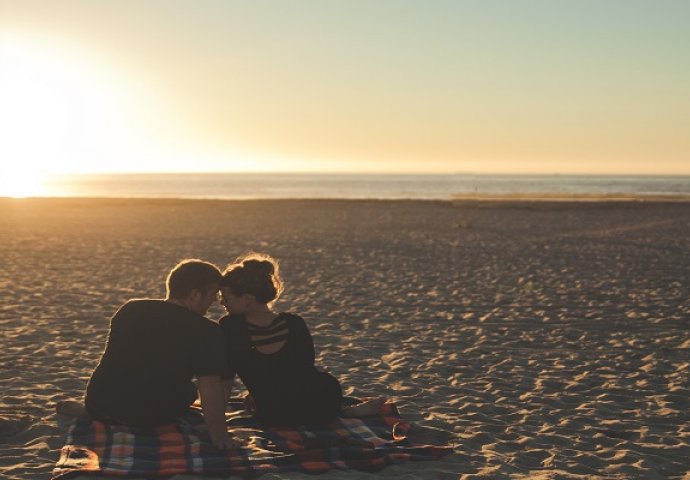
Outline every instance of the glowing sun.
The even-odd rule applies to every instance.
[[[134,94],[128,94],[127,84],[110,69],[82,52],[30,38],[3,34],[0,39],[0,196],[29,196],[46,194],[41,178],[46,173],[80,173],[107,169],[109,165],[117,165],[116,153],[132,147],[135,141],[129,114],[126,110],[127,101],[133,102]]]

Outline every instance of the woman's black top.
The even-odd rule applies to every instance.
[[[342,392],[339,382],[329,374],[318,371],[314,365],[315,355],[313,341],[305,322],[300,316],[282,312],[267,327],[259,327],[248,323],[244,315],[229,315],[219,321],[225,337],[227,360],[230,378],[238,375],[254,399],[257,417],[265,423],[275,425],[296,425],[327,422],[337,416],[342,406]],[[284,345],[274,353],[262,353],[258,347],[265,346],[284,341]]]

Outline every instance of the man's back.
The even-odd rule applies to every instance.
[[[105,351],[87,386],[86,406],[92,416],[107,422],[134,425],[151,425],[168,423],[186,409],[195,393],[190,382],[193,377],[208,375],[223,375],[225,370],[225,359],[222,334],[218,325],[182,306],[161,300],[133,300],[124,305],[112,318],[110,331]]]

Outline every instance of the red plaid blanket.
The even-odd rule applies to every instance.
[[[300,471],[311,473],[320,473],[335,469],[354,469],[366,471],[377,471],[390,464],[407,461],[432,460],[452,452],[451,446],[411,445],[404,436],[410,425],[400,417],[394,403],[385,403],[378,416],[354,419],[338,418],[328,425],[291,428],[262,427],[244,411],[228,415],[228,430],[242,442],[242,447],[225,451],[218,450],[211,445],[200,416],[193,416],[180,423],[151,428],[139,428],[106,425],[97,421],[79,420],[70,428],[66,445],[53,472],[53,479],[64,479],[86,474],[109,476],[166,477],[178,474],[193,474],[223,477],[233,475],[255,477],[270,472]]]

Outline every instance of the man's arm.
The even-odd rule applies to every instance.
[[[234,446],[230,436],[228,433],[225,421],[225,396],[222,382],[219,376],[209,376],[198,376],[198,387],[203,415],[205,420],[212,443],[217,447],[223,449]]]

